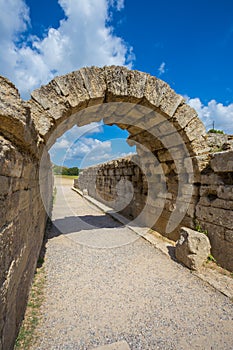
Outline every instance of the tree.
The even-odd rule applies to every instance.
[[[54,163],[53,168],[53,173],[56,175],[63,175],[74,176],[78,176],[79,174],[79,168],[77,167],[72,167],[70,168],[62,166],[56,165]]]
[[[66,175],[75,176],[79,175],[79,168],[77,167],[74,167],[70,168],[66,168],[65,170],[66,174],[63,175]]]

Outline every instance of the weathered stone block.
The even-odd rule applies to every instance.
[[[49,133],[54,126],[54,121],[51,115],[42,108],[36,101],[32,100],[31,100],[27,102],[27,103],[31,111],[31,115],[35,126],[41,136],[47,141],[46,135]]]
[[[228,150],[230,151],[227,151],[216,153],[213,155],[213,157],[210,162],[211,168],[216,172],[233,172],[233,150]]]
[[[7,140],[0,136],[0,174],[2,175],[16,177],[21,177],[23,165],[23,155],[18,152],[17,148],[13,145]]]
[[[38,104],[42,106],[44,110],[48,112],[54,120],[61,120],[65,119],[66,116],[71,115],[70,107],[69,103],[66,103],[66,99],[62,95],[61,91],[55,80],[53,80],[47,85],[35,90],[31,93],[32,99],[36,101]]]
[[[208,238],[205,234],[186,228],[182,227],[180,231],[180,237],[176,244],[175,251],[175,255],[178,261],[182,263],[189,268],[193,270],[199,270],[203,264],[207,259],[207,258],[210,253],[210,243]]]
[[[15,86],[9,81],[6,78],[0,77],[0,107],[1,129],[1,133],[6,135],[10,139],[15,141],[22,146],[27,147],[32,152],[37,152],[36,147],[37,135],[33,124],[31,119],[30,110],[25,102],[21,100],[19,93]]]
[[[128,69],[124,67],[110,66],[112,67],[105,67],[105,73],[106,77],[107,89],[108,102],[121,101],[123,96],[127,97],[128,95],[128,83],[127,79],[128,75]],[[127,98],[126,101],[124,102],[127,102]]]
[[[184,139],[187,139],[187,141],[191,142],[195,140],[195,139],[199,139],[202,135],[206,135],[206,130],[204,125],[200,119],[194,117],[184,129],[185,130],[181,131],[181,135],[183,135]]]
[[[143,98],[144,96],[145,88],[148,76],[147,74],[141,72],[134,70],[136,71],[129,71],[128,74],[129,84],[128,93],[131,97],[130,101],[132,102]]]
[[[178,126],[178,129],[183,129],[195,118],[197,118],[197,112],[187,104],[181,104],[177,109],[174,115],[173,116],[170,120],[175,126]]]
[[[229,229],[233,229],[233,211],[229,210],[226,210],[218,208],[202,206],[199,203],[196,208],[196,212],[197,220],[200,220],[204,221],[225,227]]]
[[[170,117],[172,117],[174,114],[179,105],[183,103],[184,102],[184,98],[182,96],[178,95],[170,88],[168,84],[159,79],[158,78],[149,76],[147,80],[147,82],[145,92],[145,96],[148,101],[153,105],[157,107],[158,107]]]
[[[90,67],[88,68],[84,68],[80,69],[80,72],[84,82],[85,87],[91,99],[94,103],[101,103],[104,101],[105,97],[106,88],[105,75],[104,69],[96,67]]]
[[[231,243],[232,245],[233,243],[233,230],[226,230],[225,233],[225,239],[226,241]]]

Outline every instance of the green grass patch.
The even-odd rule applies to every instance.
[[[207,237],[208,235],[208,231],[202,228],[202,227],[198,221],[196,220],[194,220],[195,228],[194,229],[199,232],[205,234]]]
[[[70,175],[55,175],[54,174],[55,178],[60,178],[69,179],[73,180],[71,179],[78,179],[78,176]]]
[[[45,274],[44,265],[41,266],[42,260],[38,261],[38,267],[35,273],[34,279],[29,296],[28,302],[26,310],[24,319],[19,332],[15,345],[14,350],[29,350],[36,341],[38,339],[38,335],[36,333],[36,329],[39,323],[41,314],[40,309],[44,299],[44,290],[46,278],[45,279]]]
[[[209,261],[216,263],[217,263],[216,259],[212,256],[214,255],[209,254],[207,258],[207,262],[211,262]]]
[[[57,193],[57,189],[55,186],[53,189],[52,199],[52,203],[55,204],[56,197]]]

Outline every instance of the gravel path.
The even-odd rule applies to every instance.
[[[104,214],[71,190],[69,186],[58,186],[53,216],[54,227],[47,245],[45,264],[47,276],[45,300],[42,309],[42,321],[39,327],[40,341],[33,346],[33,350],[49,350],[62,349],[89,350],[103,345],[125,340],[131,350],[149,350],[195,349],[216,350],[233,349],[233,305],[230,300],[200,280],[186,269],[170,259],[134,233]]]

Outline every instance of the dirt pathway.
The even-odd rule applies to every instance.
[[[47,276],[45,300],[42,309],[42,321],[38,331],[41,339],[32,350],[48,350],[63,349],[88,350],[119,341],[119,347],[109,347],[109,349],[153,350],[192,349],[218,350],[233,349],[233,305],[230,300],[194,276],[186,269],[168,258],[142,238],[104,214],[71,190],[69,185],[61,186],[57,183],[57,195],[53,215],[54,226],[47,244],[45,264]]]

